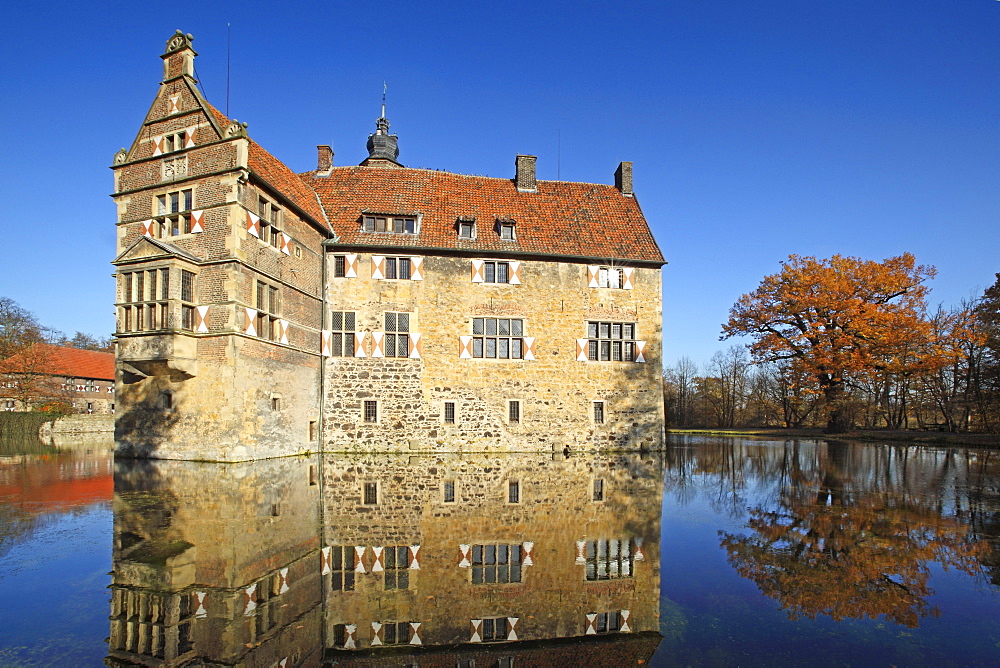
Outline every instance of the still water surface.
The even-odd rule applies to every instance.
[[[350,457],[337,455],[232,465],[162,462],[113,462],[108,451],[87,443],[58,454],[33,445],[29,453],[0,455],[0,665],[188,665],[203,661],[255,666],[886,665],[995,665],[1000,654],[1000,456],[988,450],[919,448],[827,441],[789,441],[674,437],[664,454],[479,455]]]

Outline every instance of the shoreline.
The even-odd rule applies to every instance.
[[[965,446],[1000,449],[1000,435],[994,434],[938,432],[899,430],[852,430],[839,434],[828,434],[818,428],[760,428],[738,429],[676,429],[666,428],[666,434],[689,435],[748,436],[821,439],[830,440],[883,441],[918,445],[951,446]]]

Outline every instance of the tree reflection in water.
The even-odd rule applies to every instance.
[[[789,477],[799,484],[787,484],[780,492],[776,510],[758,506],[749,509],[748,535],[719,532],[730,563],[743,577],[753,580],[764,594],[778,601],[792,619],[827,615],[835,620],[884,617],[914,629],[923,617],[941,614],[926,598],[935,592],[929,585],[932,562],[973,575],[983,575],[981,563],[991,555],[988,543],[978,540],[968,524],[956,518],[943,515],[939,503],[916,497],[890,484],[869,492],[858,481],[857,469],[850,465],[849,445],[830,442],[824,472]]]

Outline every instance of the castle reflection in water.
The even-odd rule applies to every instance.
[[[185,665],[207,663],[253,666],[499,666],[634,665],[647,662],[659,643],[660,519],[663,484],[662,461],[658,455],[591,453],[571,456],[535,454],[490,455],[327,455],[236,464],[210,464],[170,461],[117,461],[115,477],[115,534],[108,665]]]

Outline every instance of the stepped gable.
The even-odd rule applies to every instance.
[[[513,180],[401,167],[391,169],[361,166],[332,168],[328,177],[311,172],[301,176],[316,192],[341,245],[409,247],[487,253],[573,256],[583,258],[627,260],[660,264],[666,263],[635,198],[624,195],[613,185],[538,180],[536,192],[520,192]],[[422,214],[420,232],[414,235],[362,232],[360,222],[364,211],[389,215]],[[459,218],[476,218],[477,234],[475,239],[459,238],[455,229]],[[515,220],[516,241],[502,241],[496,231],[497,219]]]
[[[325,228],[328,228],[324,214],[313,191],[294,172],[255,141],[248,137],[248,167],[253,173],[294,204],[303,212]],[[212,105],[208,104],[209,109],[216,121],[223,130],[233,122]]]
[[[21,364],[28,363],[28,370],[44,374],[100,380],[114,381],[115,354],[111,353],[87,350],[38,342],[34,347],[42,350],[37,359],[42,361],[41,368],[33,368],[35,356],[23,353],[9,357],[0,364],[0,372],[15,372],[21,369]]]

